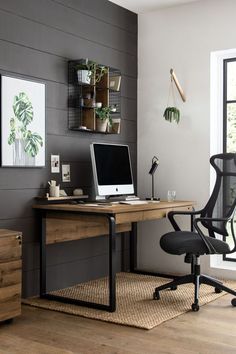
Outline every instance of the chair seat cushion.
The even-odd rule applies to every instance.
[[[163,250],[170,254],[176,255],[180,255],[188,253],[198,255],[208,254],[209,252],[204,242],[198,234],[194,232],[184,231],[177,231],[173,232],[167,233],[161,237],[160,241],[160,245]],[[215,249],[217,254],[226,254],[230,252],[229,247],[227,243],[218,239],[211,237],[205,236],[208,242],[210,242]]]

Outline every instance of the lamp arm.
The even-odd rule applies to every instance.
[[[154,198],[155,193],[154,190],[154,174],[152,174],[152,201]]]

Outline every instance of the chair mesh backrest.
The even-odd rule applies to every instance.
[[[216,174],[216,178],[215,185],[209,200],[207,204],[203,210],[201,214],[202,217],[227,218],[233,218],[236,204],[236,154],[232,153],[225,153],[212,156],[210,160],[211,165],[214,167]],[[220,222],[204,221],[203,224],[208,230],[209,236],[215,237],[215,233],[219,234],[223,236],[228,236],[227,222]]]

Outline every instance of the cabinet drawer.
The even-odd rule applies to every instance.
[[[0,321],[3,321],[10,318],[20,315],[21,311],[21,284],[18,284],[9,286],[0,289]]]
[[[16,260],[16,261],[1,263],[0,264],[0,292],[2,288],[17,284],[20,284],[21,282],[22,270],[21,272],[22,266],[22,261],[20,260]]]
[[[20,259],[21,257],[21,236],[20,234],[18,235],[14,235],[6,237],[0,238],[0,262],[4,262],[8,260]]]

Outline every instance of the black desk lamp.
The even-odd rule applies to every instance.
[[[149,172],[149,173],[152,177],[152,197],[150,198],[145,198],[148,200],[155,200],[155,201],[159,200],[159,198],[155,198],[154,195],[155,194],[154,191],[154,175],[159,164],[159,160],[155,155],[152,159],[152,163],[151,168]]]

